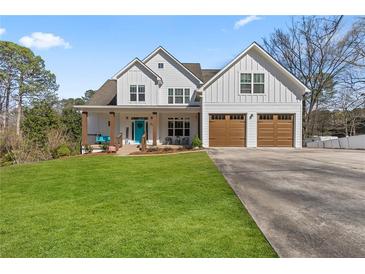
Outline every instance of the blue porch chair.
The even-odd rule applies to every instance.
[[[96,136],[96,143],[98,144],[109,143],[110,141],[110,136],[103,135],[100,135]]]

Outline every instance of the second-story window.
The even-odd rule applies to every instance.
[[[190,101],[190,89],[184,89],[184,97],[185,103],[189,103]]]
[[[140,102],[144,102],[145,100],[145,86],[143,85],[139,85],[138,88],[138,101]]]
[[[190,89],[188,88],[182,89],[184,88],[169,88],[168,91],[168,104],[186,104],[190,103]]]
[[[143,85],[130,85],[130,102],[145,102],[145,86]]]
[[[240,78],[240,93],[243,94],[263,94],[265,90],[264,86],[265,78],[263,73],[241,73]]]
[[[252,74],[250,73],[243,73],[241,74],[240,85],[240,93],[242,94],[247,93],[251,93],[252,83]]]
[[[183,89],[178,88],[176,89],[175,90],[175,104],[183,104],[183,100],[184,98],[183,93]]]
[[[132,102],[136,102],[137,100],[137,86],[135,85],[131,85],[130,88],[130,101]]]
[[[164,67],[164,63],[158,63],[158,67],[159,69],[163,69]]]
[[[174,89],[170,88],[168,90],[168,104],[173,104],[174,102]]]
[[[254,73],[253,76],[253,93],[264,93],[264,74],[260,73]]]

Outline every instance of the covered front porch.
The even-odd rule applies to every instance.
[[[157,107],[139,106],[131,106],[110,106],[106,107],[92,106],[78,106],[82,113],[82,144],[84,147],[88,145],[105,144],[118,147],[129,144],[136,145],[140,144],[142,140],[142,136],[145,136],[147,144],[152,146],[163,145],[190,145],[194,136],[200,137],[200,107],[184,106],[161,106]]]

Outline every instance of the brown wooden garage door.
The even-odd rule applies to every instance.
[[[294,119],[294,115],[290,114],[258,114],[258,147],[293,147],[293,133]]]
[[[246,146],[246,114],[210,114],[209,121],[209,146],[214,147],[242,147]]]

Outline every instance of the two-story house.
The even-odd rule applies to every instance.
[[[136,58],[115,74],[111,79],[107,80],[91,99],[87,105],[75,106],[82,111],[83,145],[96,143],[96,136],[109,136],[111,145],[116,142],[116,136],[121,135],[123,144],[139,144],[144,133],[150,145],[165,144],[190,144],[193,137],[197,135],[201,138],[205,147],[213,146],[262,147],[260,146],[301,147],[302,141],[302,96],[308,90],[302,83],[283,67],[256,43],[253,43],[222,69],[202,69],[199,63],[182,63],[166,50],[160,46],[142,60]]]

